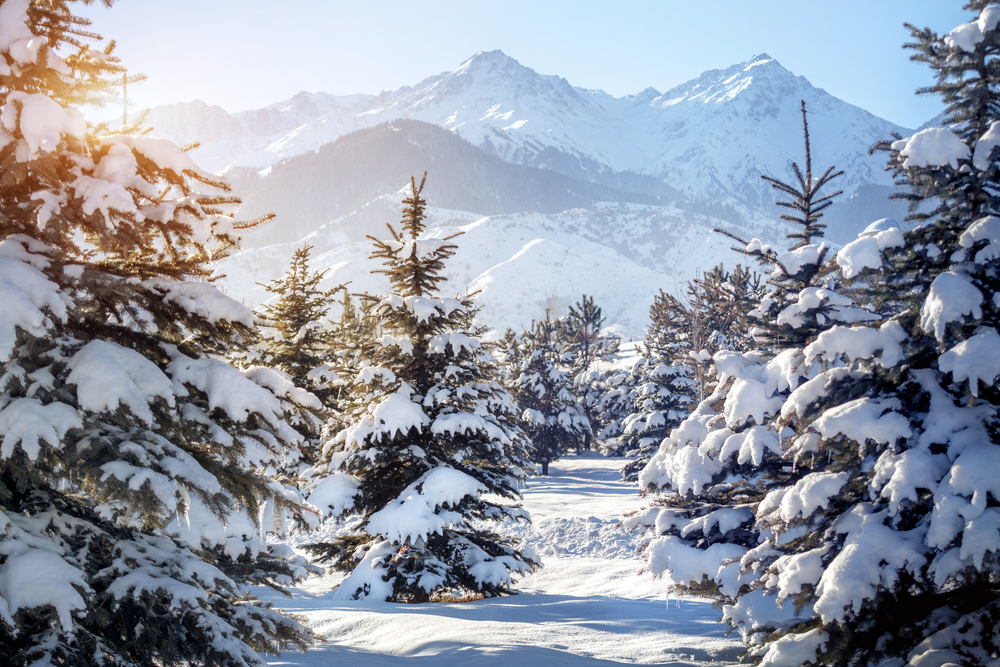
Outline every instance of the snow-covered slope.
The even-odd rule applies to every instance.
[[[526,213],[486,216],[428,207],[428,237],[440,237],[459,232],[457,254],[447,263],[442,293],[449,294],[479,291],[477,302],[484,306],[480,318],[500,335],[508,326],[520,331],[542,316],[546,307],[565,308],[586,293],[595,297],[613,330],[627,340],[641,338],[653,299],[658,291],[678,292],[699,270],[723,261],[732,267],[740,257],[731,251],[732,241],[710,230],[719,225],[746,236],[748,231],[700,215],[691,223],[690,214],[675,207],[628,204],[595,210],[576,209],[557,214]],[[311,268],[329,271],[324,284],[326,289],[349,281],[351,292],[385,293],[389,286],[384,276],[370,273],[380,265],[368,257],[373,247],[370,241],[353,242],[344,231],[358,227],[355,218],[399,220],[401,192],[380,198],[358,212],[331,222],[297,242],[244,250],[221,264],[226,292],[254,307],[269,296],[259,285],[284,274],[294,249],[307,243],[313,246]],[[373,234],[385,234],[384,228],[370,227]]]

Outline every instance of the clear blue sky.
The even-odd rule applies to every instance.
[[[118,42],[118,54],[131,71],[145,73],[149,80],[131,94],[143,106],[201,99],[232,112],[271,104],[303,90],[344,94],[390,90],[454,68],[477,51],[499,49],[542,74],[559,74],[578,87],[598,88],[618,97],[652,86],[662,92],[709,69],[719,69],[767,52],[791,71],[836,96],[904,126],[915,127],[940,111],[937,99],[913,96],[914,89],[933,83],[929,72],[900,47],[909,38],[903,22],[944,32],[972,18],[961,9],[962,0],[718,0],[709,3],[692,0],[502,0],[350,0],[305,1],[241,0],[119,0],[110,11],[96,5],[85,9],[98,32]]]

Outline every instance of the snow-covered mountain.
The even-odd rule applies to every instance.
[[[150,121],[158,134],[186,143],[201,137],[204,145],[197,157],[206,168],[217,171],[238,166],[264,168],[281,159],[311,151],[347,133],[398,118],[422,120],[454,131],[472,144],[488,149],[507,161],[566,172],[631,171],[656,177],[694,197],[723,195],[734,203],[772,203],[757,175],[784,171],[790,160],[801,159],[800,99],[809,105],[814,154],[823,166],[833,163],[847,172],[842,187],[852,192],[860,183],[890,184],[881,156],[869,157],[866,150],[877,141],[906,130],[836,98],[796,76],[765,54],[723,70],[712,70],[663,94],[651,88],[632,96],[616,98],[601,91],[578,89],[559,76],[541,75],[499,51],[478,53],[453,71],[430,77],[416,85],[377,95],[338,96],[303,93],[267,108],[231,114],[199,102],[155,108]]]
[[[262,109],[231,114],[198,102],[154,109],[151,121],[156,133],[182,143],[203,140],[195,158],[207,168],[234,176],[250,212],[276,211],[280,221],[225,266],[227,289],[254,304],[260,300],[252,285],[281,275],[295,246],[315,244],[316,268],[328,268],[331,285],[351,279],[354,290],[382,288],[369,274],[368,246],[358,240],[398,220],[398,193],[408,175],[428,169],[433,173],[427,193],[441,230],[464,231],[447,291],[482,290],[485,320],[497,328],[524,326],[543,312],[540,303],[553,298],[573,301],[583,292],[595,295],[623,336],[640,337],[653,296],[659,289],[677,293],[702,268],[739,262],[728,241],[710,230],[721,225],[742,236],[780,242],[787,230],[774,207],[774,195],[760,174],[791,180],[790,162],[803,160],[800,100],[807,102],[815,171],[834,164],[846,174],[836,183],[847,195],[827,213],[828,239],[845,243],[877,217],[903,217],[900,205],[885,200],[892,187],[883,156],[867,154],[873,143],[909,131],[831,96],[764,54],[723,70],[712,70],[663,94],[651,88],[623,98],[573,86],[563,78],[539,74],[498,51],[477,54],[454,70],[381,95],[336,96],[304,93]],[[405,118],[449,131],[438,135],[400,124]],[[457,185],[442,177],[446,171],[467,176],[467,183]],[[445,193],[464,186],[475,196],[456,198]],[[403,149],[386,138],[394,131],[405,137]],[[524,209],[509,208],[516,193]],[[570,210],[550,208],[565,199]],[[325,197],[337,205],[313,206]],[[502,164],[529,170],[513,173]],[[374,167],[358,156],[371,156]]]

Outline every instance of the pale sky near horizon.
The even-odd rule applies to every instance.
[[[844,100],[905,127],[916,127],[942,110],[937,98],[913,95],[916,88],[933,83],[929,68],[909,61],[910,52],[900,48],[909,38],[904,21],[943,33],[972,18],[957,0],[780,0],[693,2],[686,0],[553,1],[333,0],[287,0],[282,6],[263,0],[120,0],[109,10],[95,4],[82,10],[98,33],[119,43],[117,52],[130,71],[148,75],[147,81],[129,93],[138,104],[148,106],[199,99],[232,112],[266,106],[303,90],[336,94],[375,93],[417,83],[427,77],[454,69],[476,52],[498,49],[541,74],[557,74],[578,87],[603,90],[615,96],[631,95],[651,86],[663,92],[710,69],[721,69],[766,52],[787,69]]]

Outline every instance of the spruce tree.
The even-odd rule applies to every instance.
[[[745,352],[757,347],[749,333],[750,313],[757,309],[763,294],[761,275],[738,263],[730,273],[722,263],[688,282],[682,297],[660,291],[650,309],[650,323],[645,333],[644,342],[648,357],[656,363],[690,368],[696,382],[690,397],[697,402],[710,395],[713,382],[710,372],[710,360],[712,355],[721,350]]]
[[[306,245],[295,251],[289,268],[285,275],[263,286],[267,292],[277,297],[276,302],[263,305],[258,315],[263,325],[276,335],[264,337],[259,347],[263,356],[258,363],[282,371],[298,386],[307,388],[327,405],[336,391],[331,384],[323,379],[323,369],[329,367],[332,331],[331,323],[324,320],[334,304],[333,298],[344,286],[324,290],[319,288],[328,271],[310,272],[309,255],[313,247]],[[353,312],[345,312],[345,316],[352,316]]]
[[[760,275],[738,264],[733,272],[729,272],[720,264],[687,285],[685,300],[660,291],[650,309],[650,323],[641,349],[645,356],[637,370],[629,413],[622,419],[618,437],[609,452],[615,455],[627,455],[632,458],[622,469],[622,479],[634,482],[664,440],[689,414],[692,409],[709,395],[714,386],[712,355],[721,350],[745,352],[754,344],[747,334],[749,313],[760,302]]]
[[[1000,370],[997,283],[1000,202],[997,198],[1000,76],[996,64],[1000,49],[1000,6],[983,2],[969,2],[975,19],[943,36],[910,26],[915,59],[933,68],[937,83],[919,92],[941,95],[946,105],[945,125],[884,144],[898,182],[916,207],[911,219],[923,224],[912,231],[888,230],[854,241],[836,255],[844,280],[863,279],[873,303],[900,303],[889,320],[870,326],[833,327],[804,348],[805,361],[821,361],[826,369],[790,398],[780,424],[790,432],[788,457],[809,473],[792,486],[773,491],[756,510],[759,530],[774,536],[743,564],[768,574],[761,587],[804,608],[803,621],[784,636],[771,636],[761,651],[773,663],[794,654],[799,662],[838,665],[993,664],[998,657],[1000,609],[1000,539],[995,468],[1000,457],[996,418],[1000,397],[996,384]]]
[[[605,321],[601,308],[594,301],[593,297],[584,294],[579,302],[570,306],[567,315],[559,320],[557,331],[561,350],[560,365],[568,371],[573,383],[573,390],[584,416],[591,426],[582,432],[582,442],[578,449],[590,450],[595,430],[599,432],[605,425],[598,423],[596,410],[606,389],[603,374],[592,369],[593,363],[616,353],[620,342],[619,337],[600,333]]]
[[[283,404],[276,394],[221,360],[255,339],[252,313],[209,284],[213,261],[225,256],[242,230],[262,221],[237,223],[228,212],[239,203],[224,181],[200,170],[182,149],[129,128],[89,127],[76,107],[101,101],[126,72],[109,47],[99,51],[90,46],[101,40],[71,11],[72,3],[5,0],[0,6],[0,285],[5,305],[0,310],[0,554],[0,663],[7,665],[263,665],[258,653],[305,645],[312,633],[249,594],[250,583],[282,588],[306,573],[289,552],[267,544],[265,532],[311,521],[291,478],[276,480],[265,472],[294,467],[302,438],[282,419]]]
[[[643,363],[637,368],[635,385],[631,393],[631,411],[622,421],[621,432],[611,453],[615,455],[630,455],[633,459],[622,468],[622,480],[633,482],[637,481],[639,472],[644,468],[665,437],[689,415],[694,402],[691,395],[697,382],[692,378],[690,366],[659,364],[649,359],[643,359]]]
[[[597,419],[601,427],[596,439],[601,443],[602,452],[609,456],[623,456],[627,450],[621,449],[619,439],[623,432],[625,421],[633,411],[633,405],[636,389],[639,385],[648,361],[644,356],[632,360],[628,366],[614,368],[604,373],[602,383],[606,385],[596,409]]]
[[[793,247],[780,253],[756,240],[740,241],[740,251],[770,265],[769,291],[750,315],[754,340],[761,348],[742,353],[729,350],[718,351],[711,357],[718,380],[713,392],[665,441],[639,477],[641,488],[662,492],[652,507],[629,518],[628,526],[649,530],[654,536],[645,553],[652,570],[669,573],[681,589],[715,598],[723,606],[725,619],[740,630],[751,648],[799,628],[808,629],[808,614],[794,604],[783,610],[775,606],[766,562],[795,536],[786,536],[759,521],[762,514],[776,509],[790,520],[825,505],[825,498],[816,502],[838,479],[813,476],[786,451],[794,435],[784,420],[798,408],[802,397],[818,391],[816,378],[828,367],[809,353],[809,346],[839,326],[878,319],[833,290],[832,266],[818,220],[825,203],[831,200],[819,190],[836,175],[832,167],[816,181],[811,176],[811,157],[804,105],[805,170],[793,164],[797,186],[767,178],[780,191],[793,197],[779,204],[800,214],[784,218],[795,225],[789,236]]]
[[[508,368],[507,385],[521,411],[521,424],[530,439],[529,451],[531,459],[542,466],[542,475],[548,475],[549,464],[565,455],[569,448],[592,429],[572,390],[573,386],[571,375],[560,367],[563,358],[559,337],[559,322],[547,318],[533,324],[531,330],[523,333],[502,353],[501,358]]]
[[[512,576],[532,570],[538,563],[533,554],[479,523],[527,519],[527,514],[514,504],[501,504],[484,494],[517,501],[526,466],[524,437],[516,423],[515,404],[496,380],[495,363],[477,338],[463,328],[471,300],[436,296],[445,262],[454,252],[452,238],[422,238],[425,232],[423,186],[411,179],[411,190],[406,198],[401,231],[388,224],[390,239],[371,238],[375,244],[374,258],[382,259],[393,291],[384,297],[371,297],[374,336],[350,349],[358,363],[351,393],[351,423],[328,446],[330,476],[321,481],[312,497],[341,514],[360,514],[359,531],[334,543],[313,545],[312,550],[351,573],[336,591],[336,599],[371,597],[403,602],[444,600],[476,595],[493,596],[511,592]]]
[[[254,345],[231,352],[228,357],[244,374],[270,389],[281,399],[285,418],[306,440],[302,444],[303,458],[292,467],[281,472],[297,477],[318,460],[318,451],[325,429],[336,426],[338,420],[335,396],[341,392],[343,383],[334,369],[333,344],[334,328],[331,322],[323,321],[333,304],[333,296],[341,287],[322,291],[318,287],[326,272],[310,272],[308,265],[309,245],[295,251],[288,273],[282,277],[262,287],[279,297],[273,304],[268,304],[255,314],[256,324],[267,331]]]

